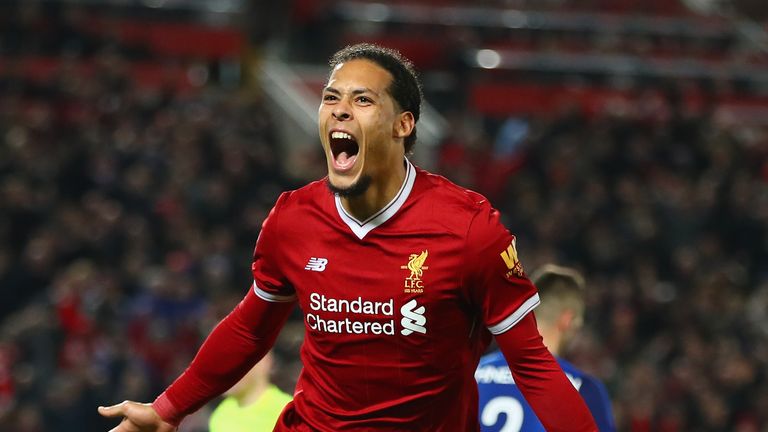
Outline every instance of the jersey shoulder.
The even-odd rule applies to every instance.
[[[419,189],[422,189],[421,199],[428,201],[438,214],[446,215],[447,214],[463,217],[470,219],[483,210],[488,211],[493,210],[491,205],[487,198],[479,193],[460,186],[442,176],[417,168],[417,172],[423,186]]]
[[[320,179],[312,182],[300,188],[283,192],[278,200],[281,207],[281,212],[285,209],[292,209],[296,207],[300,208],[309,205],[317,204],[324,199],[328,199],[332,194],[325,184],[325,179]]]
[[[556,357],[556,359],[559,364],[564,372],[569,373],[575,376],[579,376],[580,377],[586,374],[574,365],[568,361],[560,357]]]
[[[318,217],[312,217],[322,212],[323,206],[333,205],[332,195],[325,185],[323,180],[319,180],[294,190],[289,190],[281,193],[262,226],[262,234],[266,228],[266,231],[277,233],[273,236],[276,242],[278,238],[285,239],[285,235],[301,235],[301,229],[315,229]]]
[[[607,389],[604,383],[596,377],[582,371],[563,359],[557,359],[561,366],[571,380],[575,380],[574,385],[578,384],[577,388],[580,394],[587,405],[601,432],[612,432],[616,430],[615,422],[613,416],[611,399]]]
[[[579,392],[584,396],[588,395],[604,399],[608,399],[608,395],[606,387],[601,380],[594,376],[581,370],[566,360],[558,357],[557,360],[564,372],[572,379],[578,380],[579,386]]]
[[[556,359],[559,364],[564,372],[574,377],[577,377],[581,379],[586,381],[590,381],[599,382],[598,379],[583,371],[568,361],[562,358],[558,357]]]

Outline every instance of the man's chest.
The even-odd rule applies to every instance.
[[[378,236],[360,241],[351,240],[348,236],[327,233],[308,239],[287,253],[286,273],[300,298],[306,298],[313,292],[341,298],[364,295],[372,300],[411,298],[421,296],[430,298],[454,295],[461,282],[463,253],[460,239],[445,235],[420,236],[414,235]]]
[[[415,233],[402,232],[389,235],[372,235],[359,242],[341,232],[318,233],[295,247],[287,254],[286,275],[296,291],[309,333],[322,338],[332,335],[381,335],[430,339],[445,331],[466,331],[472,318],[468,312],[466,294],[462,287],[464,269],[463,239],[446,233]]]

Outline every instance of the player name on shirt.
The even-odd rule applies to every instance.
[[[475,379],[480,384],[516,384],[508,366],[485,365],[478,368],[475,373]],[[565,372],[566,376],[577,390],[581,389],[582,379],[567,372]]]

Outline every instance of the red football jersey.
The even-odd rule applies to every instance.
[[[349,215],[321,180],[281,196],[265,222],[256,247],[253,264],[254,290],[259,297],[270,302],[298,302],[303,312],[306,334],[301,353],[304,369],[298,381],[293,403],[284,412],[275,430],[364,431],[477,431],[477,389],[473,373],[492,333],[499,334],[511,328],[540,302],[535,288],[524,275],[515,251],[515,238],[500,222],[498,213],[483,196],[457,186],[442,177],[423,171],[406,162],[408,174],[398,194],[384,209],[363,222]]]

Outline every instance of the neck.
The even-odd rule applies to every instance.
[[[368,188],[362,195],[353,197],[342,197],[341,202],[345,210],[358,220],[363,221],[376,213],[392,201],[402,186],[405,179],[406,173],[405,162],[401,159],[400,163],[396,164],[396,169],[384,176],[380,175],[376,176]]]
[[[267,389],[269,386],[269,382],[260,380],[260,381],[256,383],[245,392],[241,393],[242,394],[233,395],[238,403],[239,406],[243,407],[251,405],[257,401]]]
[[[562,340],[560,332],[548,326],[540,325],[539,327],[539,331],[542,336],[544,344],[548,349],[554,356],[559,356],[561,349],[561,342]]]

